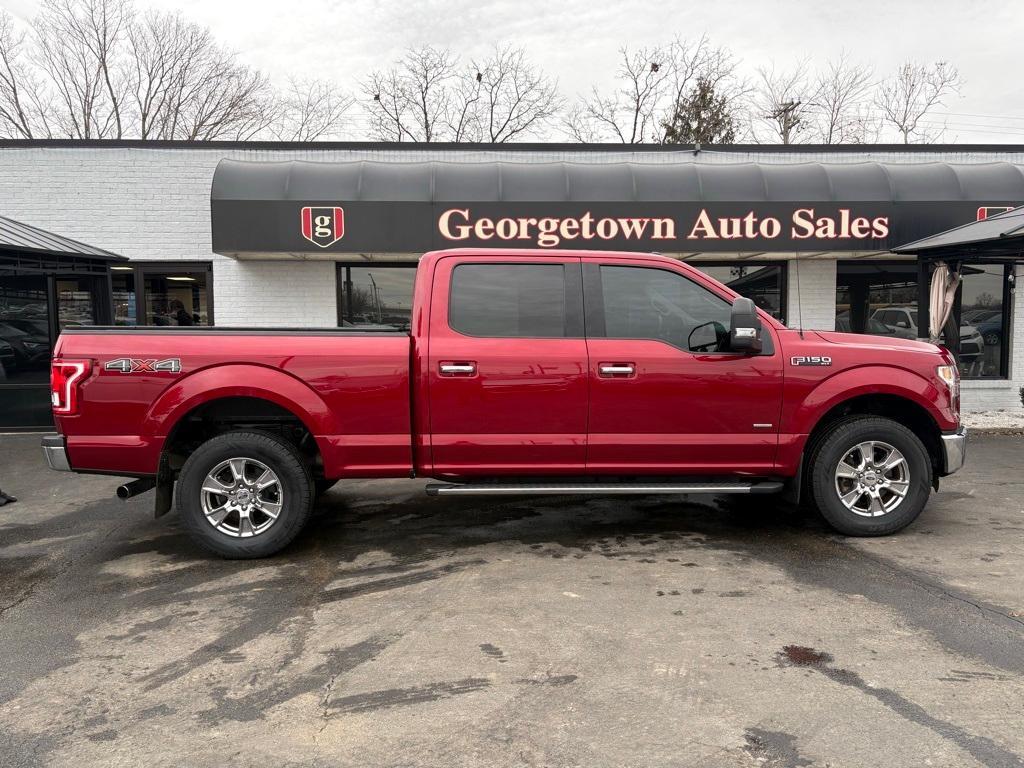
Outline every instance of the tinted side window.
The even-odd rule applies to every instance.
[[[678,274],[662,269],[632,267],[601,266],[601,276],[606,336],[612,338],[657,339],[681,348],[705,351],[727,351],[731,309],[729,303],[702,287]]]
[[[455,267],[452,277],[449,304],[449,324],[453,330],[472,336],[495,337],[566,337],[566,282],[563,264],[463,264]]]

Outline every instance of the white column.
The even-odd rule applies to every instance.
[[[787,308],[786,319],[789,326],[795,328],[802,324],[805,329],[814,330],[835,330],[835,322],[837,261],[829,259],[805,259],[788,261],[787,298]]]

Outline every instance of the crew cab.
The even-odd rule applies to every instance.
[[[409,330],[77,327],[63,331],[52,362],[53,413],[60,433],[43,438],[44,454],[54,469],[135,477],[117,490],[123,498],[154,488],[158,516],[176,504],[186,528],[202,546],[229,558],[261,557],[285,548],[308,520],[316,496],[341,479],[427,477],[429,494],[781,494],[813,504],[836,530],[851,536],[897,532],[917,518],[939,478],[962,467],[967,436],[959,421],[958,371],[948,350],[913,340],[788,328],[725,286],[684,263],[658,255],[548,250],[448,250],[425,254],[417,268]]]

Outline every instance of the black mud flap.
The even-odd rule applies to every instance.
[[[796,506],[800,504],[803,482],[804,455],[802,452],[796,475],[786,481],[785,487],[781,495],[781,499]]]
[[[159,518],[167,514],[172,509],[173,489],[175,480],[174,473],[169,464],[166,452],[160,459],[155,487],[154,510],[154,518]]]

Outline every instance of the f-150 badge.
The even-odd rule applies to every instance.
[[[791,359],[791,364],[795,366],[832,366],[832,358],[828,356],[793,356]]]
[[[118,358],[107,362],[104,366],[105,370],[124,374],[139,373],[155,373],[164,372],[178,374],[181,370],[181,361],[177,358],[170,358],[161,360],[147,359]]]

